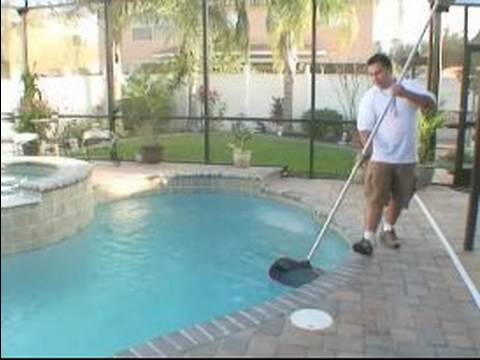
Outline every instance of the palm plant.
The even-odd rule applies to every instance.
[[[46,118],[52,116],[53,110],[47,102],[43,98],[42,93],[38,85],[38,74],[27,71],[22,74],[22,81],[24,89],[19,108],[19,118],[15,129],[20,132],[38,132],[32,120]]]
[[[202,53],[202,0],[109,0],[109,6],[111,13],[111,31],[113,43],[115,88],[116,98],[120,98],[121,78],[122,74],[120,45],[123,31],[127,26],[138,20],[148,24],[160,26],[165,36],[175,38],[178,45],[177,53],[170,65],[173,75],[169,86],[173,88],[181,84],[186,84],[188,89],[188,115],[195,115],[192,105],[195,101],[201,69]],[[248,48],[248,18],[246,14],[246,0],[236,0],[234,10],[238,13],[237,22],[234,27],[230,26],[226,14],[226,8],[222,1],[209,2],[210,48],[216,45],[222,49],[221,56],[217,61],[224,61],[232,51],[240,48],[244,49]],[[100,20],[101,18],[100,5],[93,3],[89,0],[81,0],[81,4],[88,6],[93,11],[98,12]],[[233,50],[233,44],[237,47]]]
[[[432,139],[437,129],[441,128],[445,122],[445,116],[442,112],[438,111],[431,111],[420,115],[419,124],[418,122],[419,130],[419,144],[418,155],[420,164],[425,164],[434,161],[434,155],[435,150],[432,146]]]
[[[312,0],[271,0],[268,4],[268,10],[266,23],[273,49],[273,53],[274,69],[284,74],[284,114],[286,118],[292,118],[294,77],[296,70],[298,48],[303,45],[306,33],[311,26]],[[340,17],[345,16],[347,8],[346,0],[322,0],[317,2],[317,6],[319,13],[319,19],[327,22]]]
[[[188,89],[189,108],[188,112],[189,116],[194,115],[192,105],[197,97],[199,78],[201,73],[202,55],[202,20],[201,16],[202,10],[202,0],[172,0],[175,4],[175,8],[164,20],[172,25],[171,29],[175,32],[179,42],[178,51],[171,65],[174,76],[172,83],[174,87],[180,84],[186,84]],[[248,36],[249,26],[246,8],[247,0],[236,0],[233,9],[228,9],[222,1],[208,2],[208,16],[209,22],[208,37],[208,51],[210,55],[208,60],[212,68],[225,70],[234,67],[238,67],[238,59],[231,55],[237,52],[243,52],[244,59],[248,59],[248,49],[249,45]],[[228,20],[227,11],[235,11],[236,22],[233,26]]]
[[[237,45],[242,52],[246,66],[250,65],[249,64],[250,52],[250,46],[249,31],[250,27],[249,20],[247,12],[247,4],[248,0],[235,0],[235,9],[237,16],[237,20],[235,26],[235,38]]]
[[[157,12],[167,8],[169,0],[137,0],[133,1],[117,0],[103,0],[108,2],[108,7],[110,12],[112,45],[113,60],[114,86],[114,99],[119,99],[121,95],[122,74],[121,45],[123,30],[137,18],[149,18],[152,14],[152,9],[155,8]],[[93,2],[90,0],[79,0],[79,4],[77,8],[73,8],[70,12],[71,19],[79,15],[78,7],[84,7],[93,13],[97,13],[98,22],[102,31],[106,32],[106,27],[104,13],[104,4],[101,2]]]

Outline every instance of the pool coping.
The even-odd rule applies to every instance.
[[[113,357],[176,357],[184,355],[193,348],[227,338],[245,330],[257,329],[270,320],[287,315],[296,310],[307,308],[319,308],[324,298],[332,291],[346,285],[366,267],[368,260],[350,251],[340,265],[333,270],[325,272],[313,281],[298,288],[294,288],[279,296],[249,308],[231,312],[208,321],[199,323],[150,339],[114,354]],[[253,176],[249,174],[239,177],[259,184],[258,192],[254,191],[254,195],[264,196],[309,210],[319,222],[325,215],[300,194],[269,189],[268,182],[279,174],[273,173],[265,176]],[[238,174],[225,175],[217,172],[213,174],[204,171],[197,173],[169,174],[169,178],[182,177],[204,177],[237,178]],[[350,235],[347,226],[332,221],[331,227],[348,241]],[[173,187],[174,191],[182,190],[177,188]],[[162,191],[172,189],[156,189]],[[243,191],[251,194],[251,191]]]
[[[55,168],[57,171],[46,177],[29,181],[21,185],[22,188],[33,191],[40,192],[45,192],[71,185],[87,178],[91,173],[93,168],[90,164],[84,161],[70,158],[63,157],[43,156],[39,157],[35,156],[21,156],[16,157],[9,157],[3,160],[1,164],[6,166],[16,164],[29,165],[27,164],[40,165]]]

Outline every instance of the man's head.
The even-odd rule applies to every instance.
[[[381,53],[377,53],[368,59],[367,64],[368,74],[371,79],[373,84],[383,89],[390,87],[394,81],[392,75],[392,64],[390,58],[386,55]]]

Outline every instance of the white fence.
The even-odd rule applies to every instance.
[[[221,100],[226,103],[226,116],[235,116],[242,115],[256,117],[269,117],[273,97],[283,97],[283,79],[281,75],[269,74],[244,73],[242,74],[211,74],[210,79],[210,88],[218,92]],[[106,80],[102,75],[79,76],[49,77],[40,77],[39,86],[45,98],[53,108],[64,114],[83,114],[102,113],[106,107]],[[316,83],[316,108],[330,108],[344,114],[342,104],[342,92],[339,86],[338,75],[317,74]],[[309,74],[300,74],[295,76],[293,107],[293,116],[297,118],[310,108],[310,101],[311,87]],[[7,80],[1,79],[1,112],[16,112],[23,89],[19,78]],[[442,109],[451,110],[458,109],[460,101],[460,83],[454,79],[447,78],[442,80],[440,103]],[[177,91],[177,115],[187,115],[185,91]],[[362,86],[365,90],[369,85],[369,80],[365,75],[362,79]]]
[[[106,89],[106,81],[103,76],[95,75],[86,76],[84,75],[71,75],[73,76],[53,77],[41,77],[39,80],[39,87],[45,99],[50,105],[60,113],[75,114],[91,114],[97,110],[101,109],[105,109]],[[1,80],[1,112],[16,112],[23,92],[23,86],[20,79]]]

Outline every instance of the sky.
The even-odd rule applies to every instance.
[[[396,38],[405,43],[415,43],[424,27],[430,14],[429,4],[427,0],[378,0],[378,4],[374,14],[373,35],[374,41],[380,41],[383,51],[388,51],[392,43],[392,40]],[[448,13],[443,13],[442,20],[442,29],[448,29],[450,33],[463,33],[464,8],[460,6],[451,6]],[[469,38],[472,38],[480,30],[480,7],[472,7],[469,13]],[[424,41],[428,41],[428,32],[424,37]]]

